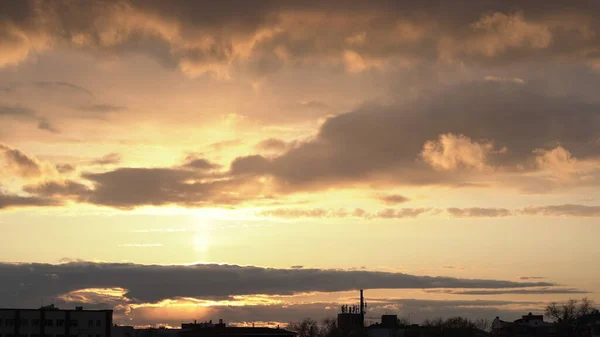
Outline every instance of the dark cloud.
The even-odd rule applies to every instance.
[[[62,174],[66,174],[74,172],[76,168],[74,165],[68,164],[58,164],[56,165],[55,166],[57,171]]]
[[[257,156],[238,158],[232,165],[236,173],[269,174],[275,177],[283,189],[291,191],[308,188],[317,189],[385,178],[399,184],[444,184],[455,185],[473,181],[477,175],[493,168],[518,172],[535,169],[534,150],[555,148],[559,142],[577,158],[587,158],[600,155],[600,144],[597,140],[600,123],[600,107],[580,102],[570,97],[548,97],[525,85],[485,81],[461,84],[425,95],[411,103],[386,105],[367,105],[354,111],[330,118],[323,124],[314,140],[302,144],[277,157],[269,159]]]
[[[101,173],[83,173],[82,177],[85,184],[73,181],[50,181],[42,184],[25,186],[24,190],[41,195],[50,195],[80,202],[126,209],[147,205],[164,205],[173,204],[190,207],[201,207],[209,205],[224,205],[237,204],[250,199],[256,200],[262,198],[257,188],[261,187],[250,180],[240,180],[218,177],[214,179],[208,179],[197,170],[192,170],[181,168],[119,168],[114,170]]]
[[[522,210],[522,214],[529,215],[556,216],[590,217],[600,217],[600,206],[591,206],[572,204],[565,204],[563,205],[554,205],[535,207],[527,207]]]
[[[220,151],[224,150],[228,148],[235,147],[243,144],[244,143],[242,139],[234,139],[230,140],[222,141],[214,143],[213,143],[209,145],[210,148],[216,151]]]
[[[106,165],[114,165],[119,164],[122,160],[121,155],[118,153],[109,153],[102,157],[97,159],[92,160],[87,163],[89,165],[101,165],[99,166]]]
[[[422,214],[432,211],[432,209],[426,208],[406,208],[396,209],[388,208],[373,212],[368,212],[361,209],[348,210],[343,208],[337,209],[314,208],[310,209],[292,208],[280,208],[276,209],[273,209],[261,211],[259,215],[268,217],[289,218],[300,218],[304,217],[311,218],[343,218],[350,217],[366,219],[391,219],[414,218]]]
[[[396,204],[405,203],[403,202],[408,202],[410,199],[401,195],[396,194],[392,194],[390,195],[385,195],[380,197],[379,199],[382,203],[391,205]]]
[[[258,5],[236,0],[223,1],[218,4],[188,0],[172,1],[167,5],[161,1],[126,1],[81,2],[61,1],[41,2],[29,0],[26,5],[2,5],[4,14],[0,19],[10,27],[0,37],[13,50],[1,59],[1,65],[12,65],[23,61],[35,50],[41,53],[55,45],[69,45],[73,48],[95,52],[99,50],[107,54],[134,52],[147,54],[166,66],[179,68],[191,75],[213,72],[224,76],[234,69],[241,68],[251,74],[262,75],[277,71],[287,64],[294,65],[313,63],[344,66],[351,71],[358,71],[387,62],[421,59],[431,61],[460,62],[473,64],[504,64],[517,61],[568,61],[586,64],[596,62],[597,57],[593,48],[598,42],[596,17],[600,10],[594,1],[567,7],[540,1],[525,2],[513,0],[499,2],[463,0],[456,5],[411,1],[348,1],[342,6],[336,1],[306,1],[296,2],[262,1]],[[104,25],[93,24],[100,21],[108,23]]]
[[[463,267],[449,266],[443,266],[442,268],[447,269],[451,269],[464,270],[467,269]]]
[[[0,116],[9,116],[24,118],[34,118],[36,114],[36,112],[32,109],[18,105],[11,105],[1,104],[0,102]]]
[[[239,157],[234,160],[231,164],[231,174],[236,175],[251,174],[255,175],[259,175],[268,174],[272,169],[271,161],[259,155],[250,155],[252,156]]]
[[[88,105],[79,107],[80,110],[88,112],[99,113],[103,114],[106,113],[115,112],[119,112],[127,110],[128,108],[123,106],[119,106],[108,104],[90,104],[92,105]]]
[[[77,197],[81,202],[85,200],[86,196],[90,193],[90,189],[86,185],[70,180],[63,181],[52,181],[41,183],[42,184],[24,186],[23,190],[36,195],[46,197]]]
[[[306,101],[299,103],[304,107],[316,109],[328,109],[329,107],[328,105],[320,101],[316,100],[309,100],[311,101]]]
[[[44,118],[39,116],[36,111],[30,108],[19,105],[8,105],[0,103],[0,117],[4,116],[27,121],[37,121],[37,125],[38,129],[48,131],[54,133],[59,133],[59,131],[51,122]]]
[[[94,96],[92,92],[84,87],[79,85],[64,81],[37,81],[32,83],[33,85],[40,88],[49,89],[60,89],[65,88],[75,92],[81,93],[85,94],[89,96]]]
[[[545,288],[525,289],[506,289],[484,290],[449,290],[451,289],[441,290],[437,289],[433,290],[425,290],[425,292],[430,293],[438,293],[460,295],[505,295],[509,294],[528,295],[551,294],[586,294],[591,292],[583,290],[572,288],[549,288]]]
[[[194,155],[190,155],[188,156],[187,156],[182,167],[186,168],[199,170],[204,171],[212,170],[217,169],[221,167],[219,164],[213,163],[208,160],[203,158],[199,158]]]
[[[546,279],[546,277],[536,276],[523,276],[518,278],[521,280],[535,280]]]
[[[59,295],[73,291],[91,288],[122,288],[126,290],[125,296],[139,303],[152,303],[171,298],[186,298],[223,297],[254,294],[281,295],[318,291],[325,292],[380,288],[401,289],[452,288],[505,288],[551,286],[549,282],[517,282],[498,280],[458,279],[460,278],[419,276],[398,273],[312,269],[282,269],[234,266],[230,265],[176,265],[170,266],[115,263],[72,262],[58,265],[33,263],[15,264],[0,264],[0,273],[6,276],[1,279],[0,296],[4,305],[23,307],[38,305],[41,298],[53,298]],[[51,278],[47,275],[56,275]]]
[[[513,215],[513,212],[510,210],[502,208],[485,208],[473,207],[471,208],[450,208],[446,209],[447,212],[456,217],[504,217]]]
[[[0,143],[0,151],[3,155],[6,163],[9,169],[19,175],[23,177],[31,177],[40,176],[42,173],[42,168],[38,160],[30,156],[18,149],[13,148],[7,145]]]
[[[259,150],[268,151],[275,151],[277,152],[282,151],[287,149],[287,143],[281,139],[273,138],[263,140],[254,146]]]
[[[20,207],[39,206],[56,206],[61,204],[54,200],[46,198],[26,196],[10,195],[5,194],[0,190],[0,209],[16,208]]]
[[[49,121],[45,120],[40,120],[38,124],[38,128],[42,130],[48,131],[52,133],[60,133],[60,130],[58,129],[52,124]]]

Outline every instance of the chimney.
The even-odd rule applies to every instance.
[[[364,302],[363,289],[360,289],[360,306],[361,322],[361,326],[364,327],[364,318],[365,314],[364,309]]]

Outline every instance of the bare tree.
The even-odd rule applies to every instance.
[[[288,329],[297,333],[299,337],[320,337],[320,328],[318,322],[314,320],[309,318],[305,318],[299,323],[292,323],[288,324],[287,329]]]
[[[407,326],[411,325],[411,324],[410,320],[406,317],[399,317],[397,320],[397,324],[400,326]]]
[[[332,317],[330,317],[323,319],[321,323],[320,332],[320,337],[336,337],[341,336],[341,332],[337,325],[337,323],[336,319]]]
[[[565,331],[569,336],[573,336],[577,328],[577,325],[581,317],[589,314],[598,313],[598,310],[594,308],[594,303],[586,297],[579,301],[572,299],[563,304],[558,304],[554,302],[547,306],[545,310],[545,315],[561,325]]]
[[[490,320],[482,318],[481,318],[474,321],[475,327],[483,331],[489,332],[491,329],[492,324],[491,324]]]
[[[423,321],[422,325],[426,327],[432,327],[441,328],[443,325],[444,321],[442,317],[436,317],[438,318],[431,319],[427,319],[424,321]]]
[[[290,323],[286,328],[297,333],[299,337],[337,337],[341,336],[341,333],[337,326],[337,322],[335,318],[330,317],[323,319],[320,323],[312,319],[308,318],[303,319],[300,323]]]

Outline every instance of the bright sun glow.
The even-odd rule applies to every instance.
[[[203,253],[207,252],[209,249],[211,244],[210,235],[209,231],[204,230],[206,231],[201,231],[195,234],[193,239],[193,243],[194,249],[196,252]]]

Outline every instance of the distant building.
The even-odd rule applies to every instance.
[[[179,335],[180,329],[172,329],[164,327],[160,327],[158,328],[144,328],[135,330],[135,337],[178,337]],[[115,337],[117,336],[112,336]]]
[[[510,322],[502,321],[498,316],[492,323],[492,335],[498,337],[552,337],[560,335],[558,327],[555,323],[545,322],[543,319],[543,315],[534,315],[530,313],[524,316],[520,319]]]
[[[360,301],[358,305],[343,305],[340,312],[337,317],[337,326],[344,336],[365,336],[365,312],[367,306],[364,297],[363,291],[361,288],[360,293]]]
[[[1,337],[111,337],[112,317],[113,310],[85,310],[81,307],[77,307],[73,310],[62,310],[51,305],[35,309],[0,309],[0,333]]]
[[[381,319],[381,323],[373,324],[366,328],[366,332],[369,337],[405,337],[405,329],[399,325],[397,315],[382,315]]]
[[[487,332],[476,328],[451,328],[429,327],[416,325],[412,325],[405,328],[404,336],[407,337],[487,337],[491,335]]]
[[[212,322],[198,323],[183,323],[179,332],[179,337],[295,337],[297,333],[279,328],[255,327],[231,327],[226,325],[223,320],[219,320],[219,323],[213,324]]]

